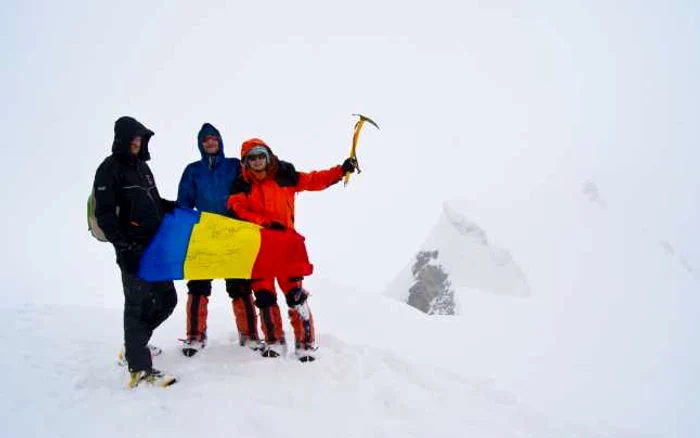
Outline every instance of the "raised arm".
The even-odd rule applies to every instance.
[[[344,172],[343,174],[342,166],[338,165],[326,170],[307,172],[298,172],[299,179],[296,187],[296,191],[318,191],[323,190],[336,183],[342,179]]]

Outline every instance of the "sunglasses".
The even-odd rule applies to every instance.
[[[264,153],[259,153],[261,154],[251,154],[246,156],[246,161],[254,161],[260,159],[266,159],[267,157],[268,156]]]

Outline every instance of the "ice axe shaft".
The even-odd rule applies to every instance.
[[[361,130],[365,122],[367,122],[374,126],[375,128],[380,129],[378,125],[371,119],[361,114],[352,114],[355,116],[359,117],[359,119],[356,123],[354,129],[351,149],[350,156],[355,162],[358,173],[361,173],[356,153],[359,137]],[[344,185],[345,187],[348,183],[351,175],[350,171],[344,174]]]

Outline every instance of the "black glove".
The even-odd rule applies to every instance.
[[[128,244],[124,243],[114,244],[117,252],[117,261],[122,270],[130,274],[135,275],[138,271],[141,257],[146,248],[142,245],[137,243],[132,243]]]
[[[357,161],[354,157],[348,157],[342,164],[342,169],[344,173],[345,174],[349,173],[353,173],[357,170],[358,166]]]
[[[269,229],[281,231],[285,231],[286,229],[285,225],[277,221],[272,221],[268,226]]]
[[[175,201],[171,201],[166,199],[161,199],[161,205],[164,212],[165,213],[172,213],[177,206],[177,204]]]

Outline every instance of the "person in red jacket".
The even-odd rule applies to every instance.
[[[234,180],[227,206],[236,218],[255,223],[263,227],[281,231],[294,230],[295,196],[297,192],[323,190],[340,181],[345,174],[355,172],[358,163],[352,158],[346,159],[343,163],[327,170],[308,172],[298,172],[292,164],[278,159],[267,144],[262,139],[254,138],[243,142],[241,150],[241,157],[244,167],[240,175]],[[276,278],[276,280],[286,299],[290,321],[294,332],[296,356],[303,362],[314,360],[314,352],[318,349],[315,338],[314,321],[307,301],[308,293],[302,286],[303,277]],[[260,310],[261,325],[265,338],[265,345],[262,351],[263,357],[277,357],[285,351],[286,345],[280,310],[278,305],[274,278],[252,279],[252,288],[255,295],[255,304]]]

